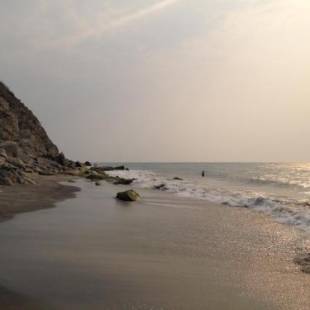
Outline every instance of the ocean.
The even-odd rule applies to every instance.
[[[250,208],[271,215],[277,222],[293,225],[305,231],[310,231],[310,163],[124,163],[130,171],[118,171],[108,172],[112,175],[128,178],[135,178],[133,185],[136,187],[154,189],[158,186],[162,190],[178,196],[208,201],[232,207]],[[202,178],[202,171],[206,173]]]

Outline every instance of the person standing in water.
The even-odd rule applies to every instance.
[[[202,177],[205,177],[205,171],[203,170],[201,174]]]

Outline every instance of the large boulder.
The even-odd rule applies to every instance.
[[[139,194],[133,190],[127,190],[129,191],[121,192],[117,193],[117,194],[116,198],[123,201],[136,201],[140,199],[141,198]]]
[[[86,178],[92,181],[98,181],[105,180],[109,177],[107,175],[103,173],[99,173],[95,171],[88,171],[90,172],[86,172]]]

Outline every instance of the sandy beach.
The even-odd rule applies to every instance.
[[[302,241],[302,234],[291,227],[275,223],[265,215],[239,208],[230,208],[205,202],[178,198],[166,193],[160,193],[149,190],[139,190],[143,198],[140,202],[129,204],[114,200],[115,193],[126,187],[107,184],[97,187],[87,181],[79,181],[76,185],[82,188],[77,197],[56,203],[57,207],[19,215],[12,220],[0,224],[1,251],[0,260],[1,285],[32,301],[43,309],[49,308],[56,309],[310,309],[310,276],[302,273],[293,262],[296,252],[296,246]],[[69,187],[67,195],[72,195],[73,189]],[[51,198],[56,202],[60,196]]]
[[[0,64],[0,310],[288,310],[310,310],[310,144],[307,139],[310,129],[309,53],[310,1],[154,0],[77,1],[46,0],[42,1],[2,1],[0,13],[0,36],[2,51]]]

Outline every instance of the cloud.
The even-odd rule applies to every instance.
[[[136,20],[138,20],[146,16],[154,13],[161,10],[165,9],[165,8],[174,4],[180,0],[164,0],[159,2],[158,2],[146,8],[140,9],[133,13],[120,17],[119,19],[112,22],[108,25],[105,25],[101,30],[100,28],[99,33],[101,32],[101,33],[110,29],[123,26],[127,24]],[[97,32],[95,29],[95,33]]]
[[[151,15],[163,10],[175,4],[181,0],[161,0],[147,7],[141,8],[136,10],[132,12],[128,12],[120,14],[115,10],[114,12],[113,8],[108,9],[107,12],[103,12],[96,17],[91,21],[85,23],[85,19],[80,22],[75,33],[60,40],[52,42],[52,45],[61,46],[72,47],[87,39],[92,38],[98,38],[107,32],[119,28],[124,27],[128,24],[141,19],[149,15]],[[71,9],[73,8],[67,5],[66,10],[67,11],[73,10]]]

